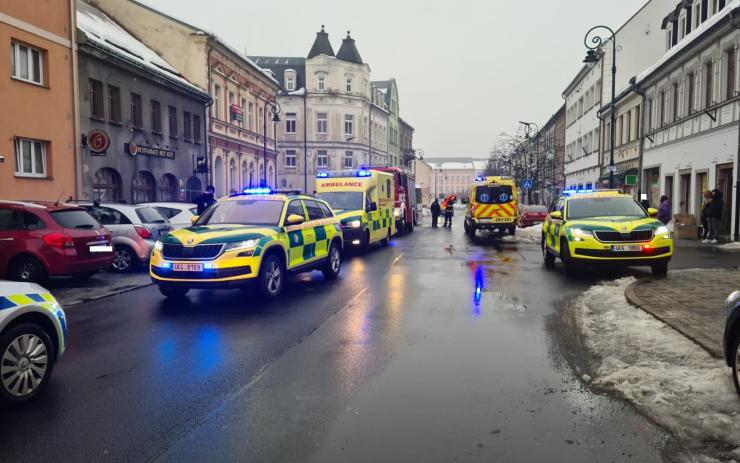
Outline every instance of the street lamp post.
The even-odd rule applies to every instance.
[[[520,124],[526,126],[526,132],[525,137],[530,139],[531,130],[531,126],[534,126],[536,129],[535,140],[535,172],[534,174],[537,181],[535,182],[530,179],[533,188],[536,184],[539,188],[539,143],[540,129],[539,125],[533,122],[529,122],[519,121]],[[528,204],[531,204],[531,193],[532,187],[527,190],[528,197],[527,200]],[[529,169],[529,162],[527,162],[527,169],[528,177],[531,177],[531,172]]]
[[[265,99],[265,103],[262,109],[263,117],[263,163],[260,187],[266,187],[268,183],[267,174],[267,108],[270,107],[273,113],[272,122],[276,123],[281,121],[279,115],[281,110],[280,105],[274,100]],[[277,151],[277,140],[275,135],[275,148]],[[277,173],[277,161],[275,167]]]
[[[588,51],[583,63],[594,63],[598,62],[599,58],[596,50],[600,48],[603,44],[604,40],[601,36],[595,34],[591,36],[593,32],[599,29],[604,29],[610,33],[611,37],[606,40],[612,40],[612,56],[611,79],[610,130],[610,152],[609,175],[609,189],[614,188],[614,158],[615,146],[616,112],[616,49],[617,51],[615,32],[610,28],[604,25],[600,25],[594,27],[588,31],[584,39],[584,43]]]

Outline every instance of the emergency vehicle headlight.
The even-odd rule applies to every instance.
[[[244,249],[256,247],[259,241],[258,239],[252,239],[230,243],[226,245],[225,251],[240,249]]]
[[[670,238],[670,232],[667,226],[663,225],[664,226],[658,226],[655,230],[655,232],[654,232],[656,236],[661,236],[664,238]]]
[[[163,243],[160,241],[158,240],[155,242],[154,249],[161,252],[163,248]]]
[[[577,228],[572,228],[571,232],[574,237],[576,241],[583,241],[583,238],[593,236],[592,232],[590,231]]]
[[[347,223],[347,225],[351,228],[360,228],[362,224],[360,220],[354,220]]]
[[[401,216],[401,209],[399,208],[394,208],[393,214],[395,215],[393,216],[397,218]]]

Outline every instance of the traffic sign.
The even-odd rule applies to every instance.
[[[608,166],[607,167],[607,171],[610,172],[614,172],[614,173],[618,172],[618,166],[614,165],[610,165]]]
[[[523,183],[523,188],[526,189],[531,189],[532,187],[532,183],[531,179],[525,179]]]

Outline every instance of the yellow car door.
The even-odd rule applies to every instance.
[[[303,200],[308,216],[307,226],[304,230],[304,237],[306,241],[304,248],[304,261],[310,261],[326,257],[328,252],[327,245],[327,234],[324,225],[324,214],[318,202],[310,200]]]
[[[288,268],[293,268],[302,264],[304,260],[303,258],[305,239],[304,230],[307,225],[306,221],[307,215],[301,200],[294,199],[290,201],[287,208],[285,216],[286,224],[284,227],[286,231],[289,244],[288,255]],[[292,215],[297,215],[304,218],[304,222],[296,225],[287,225],[287,218]]]

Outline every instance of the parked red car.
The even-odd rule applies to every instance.
[[[533,225],[542,223],[546,220],[548,213],[547,207],[539,205],[524,205],[520,211],[519,224],[521,228],[533,226]]]
[[[64,203],[0,201],[0,278],[31,282],[43,282],[48,276],[71,276],[86,278],[112,264],[114,258],[110,232],[82,208]]]

